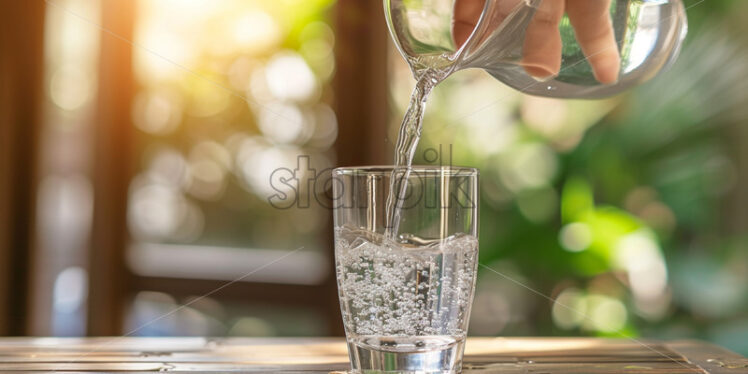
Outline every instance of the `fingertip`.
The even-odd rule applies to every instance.
[[[469,38],[476,26],[479,20],[485,4],[485,0],[455,0],[454,5],[454,12],[452,20],[452,26],[453,40],[458,47],[462,46]]]
[[[521,64],[527,73],[538,81],[546,81],[558,75],[561,66],[562,42],[559,27],[564,11],[563,2],[559,1],[543,2],[525,31],[525,37]]]
[[[537,65],[530,65],[523,63],[523,67],[527,74],[537,81],[542,82],[546,82],[552,79],[558,75],[558,71],[554,71],[551,69],[543,66]]]
[[[454,21],[452,26],[453,30],[453,37],[455,44],[458,48],[462,46],[467,40],[469,38],[475,27],[475,25],[467,22],[461,21]]]
[[[620,55],[617,53],[608,53],[604,55],[600,55],[591,62],[593,69],[593,73],[597,81],[603,84],[614,84],[618,82],[621,69],[621,60]]]

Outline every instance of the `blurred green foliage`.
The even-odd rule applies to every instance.
[[[740,128],[748,121],[748,38],[739,16],[748,12],[748,5],[740,1],[691,1],[686,1],[690,22],[690,34],[679,61],[667,73],[621,97],[595,102],[568,102],[533,98],[514,93],[479,72],[460,72],[437,88],[427,113],[422,150],[452,144],[452,162],[482,169],[481,264],[472,333],[511,335],[584,335],[707,339],[748,355],[748,227],[742,227],[740,201],[745,194],[740,175],[747,170],[738,150],[748,142],[748,134]],[[394,87],[393,102],[401,111],[407,87]],[[475,102],[487,97],[498,98],[487,103]],[[549,301],[525,288],[549,297]],[[501,321],[497,313],[509,315]]]

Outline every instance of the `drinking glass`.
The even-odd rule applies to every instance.
[[[341,168],[334,170],[332,179],[334,208],[336,273],[341,307],[352,368],[355,373],[456,373],[460,372],[476,278],[478,255],[478,170],[469,168],[415,166],[408,169],[387,167]],[[386,201],[394,178],[405,179],[405,191],[398,195],[399,223],[395,231],[388,227]]]

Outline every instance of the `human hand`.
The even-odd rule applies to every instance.
[[[595,78],[601,83],[606,84],[614,83],[618,80],[621,60],[614,34],[612,22],[609,13],[611,0],[543,0],[527,28],[524,45],[524,55],[521,63],[527,73],[539,80],[544,80],[558,75],[561,65],[562,43],[559,27],[564,14],[567,13],[581,48],[592,67]],[[456,0],[453,21],[453,36],[458,47],[465,43],[478,23],[486,0]],[[490,24],[499,27],[504,20],[522,0],[498,0],[497,11],[491,17]]]

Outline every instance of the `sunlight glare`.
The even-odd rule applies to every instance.
[[[272,58],[266,69],[266,77],[269,90],[275,97],[281,100],[287,100],[301,102],[312,100],[318,93],[319,88],[316,77],[304,59],[294,52],[283,52]]]

